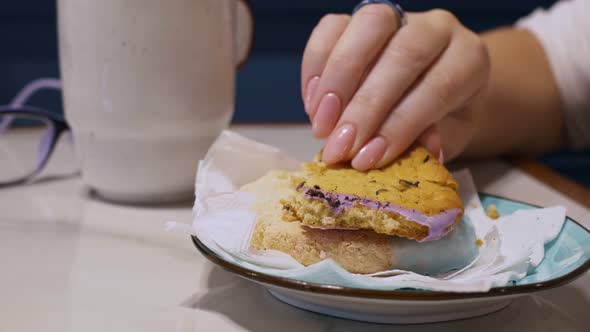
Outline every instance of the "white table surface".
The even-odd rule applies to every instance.
[[[160,207],[124,206],[104,202],[89,196],[78,176],[0,190],[0,332],[27,331],[260,331],[264,332],[347,331],[590,331],[590,274],[586,274],[569,285],[517,300],[509,308],[487,316],[454,322],[409,326],[391,326],[362,323],[319,315],[291,307],[276,300],[261,287],[222,270],[205,259],[194,247],[186,235],[164,232],[164,222],[170,220],[189,223],[191,219],[191,203]],[[480,191],[510,197],[541,205],[562,204],[568,208],[568,214],[590,228],[590,211],[508,165],[493,161],[470,165]],[[314,141],[305,126],[251,126],[233,127],[246,136],[284,148],[298,158],[309,159],[320,146],[320,142]],[[7,159],[0,149],[0,170]],[[53,166],[66,161],[63,155],[52,162]]]

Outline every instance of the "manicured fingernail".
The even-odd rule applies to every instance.
[[[327,142],[322,154],[322,161],[329,163],[335,163],[343,160],[347,156],[353,145],[355,140],[356,135],[356,131],[354,126],[350,124],[345,124],[338,129],[335,133],[331,135]]]
[[[309,80],[306,86],[305,98],[304,103],[305,110],[308,115],[310,114],[309,105],[312,99],[313,98],[319,84],[320,78],[319,76],[315,76]]]
[[[439,163],[444,164],[445,160],[444,159],[444,155],[442,147],[439,152],[439,158],[438,156]]]
[[[372,168],[383,156],[387,147],[387,144],[384,138],[380,136],[374,138],[365,145],[354,158],[351,163],[353,167],[359,170],[364,171]]]
[[[341,104],[340,99],[335,93],[327,93],[321,100],[316,113],[313,117],[312,124],[312,130],[314,135],[319,138],[325,138],[332,132],[339,118],[341,111]]]

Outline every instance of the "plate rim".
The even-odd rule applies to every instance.
[[[498,287],[493,288],[486,292],[471,292],[467,293],[432,291],[416,290],[377,290],[346,287],[309,282],[271,275],[246,268],[225,260],[210,249],[198,239],[195,235],[191,235],[192,242],[197,249],[210,261],[228,271],[255,282],[294,290],[334,296],[349,297],[383,300],[439,301],[473,299],[506,296],[522,295],[558,287],[573,281],[590,269],[590,259],[586,260],[583,264],[574,270],[560,277],[530,284]],[[492,194],[478,193],[478,194],[522,204],[537,208],[542,208],[541,206]],[[590,230],[566,214],[566,221],[569,219],[583,229],[590,235]]]

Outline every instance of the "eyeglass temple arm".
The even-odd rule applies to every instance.
[[[53,78],[40,78],[30,82],[23,88],[19,92],[13,99],[9,106],[14,107],[20,107],[26,104],[27,100],[39,90],[48,89],[52,89],[60,91],[62,87],[61,80]]]
[[[29,98],[39,91],[45,89],[51,89],[61,91],[62,87],[61,80],[54,78],[40,78],[30,82],[24,87],[20,91],[13,99],[9,105],[9,107],[16,109],[25,105]],[[0,120],[0,135],[7,130],[13,122],[14,118],[13,116],[8,116]]]

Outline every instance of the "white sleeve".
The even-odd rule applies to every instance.
[[[517,27],[529,30],[539,41],[543,47],[547,56],[560,93],[565,113],[565,121],[570,145],[575,148],[581,148],[590,146],[590,0],[561,0],[548,10],[538,9],[516,23]]]

